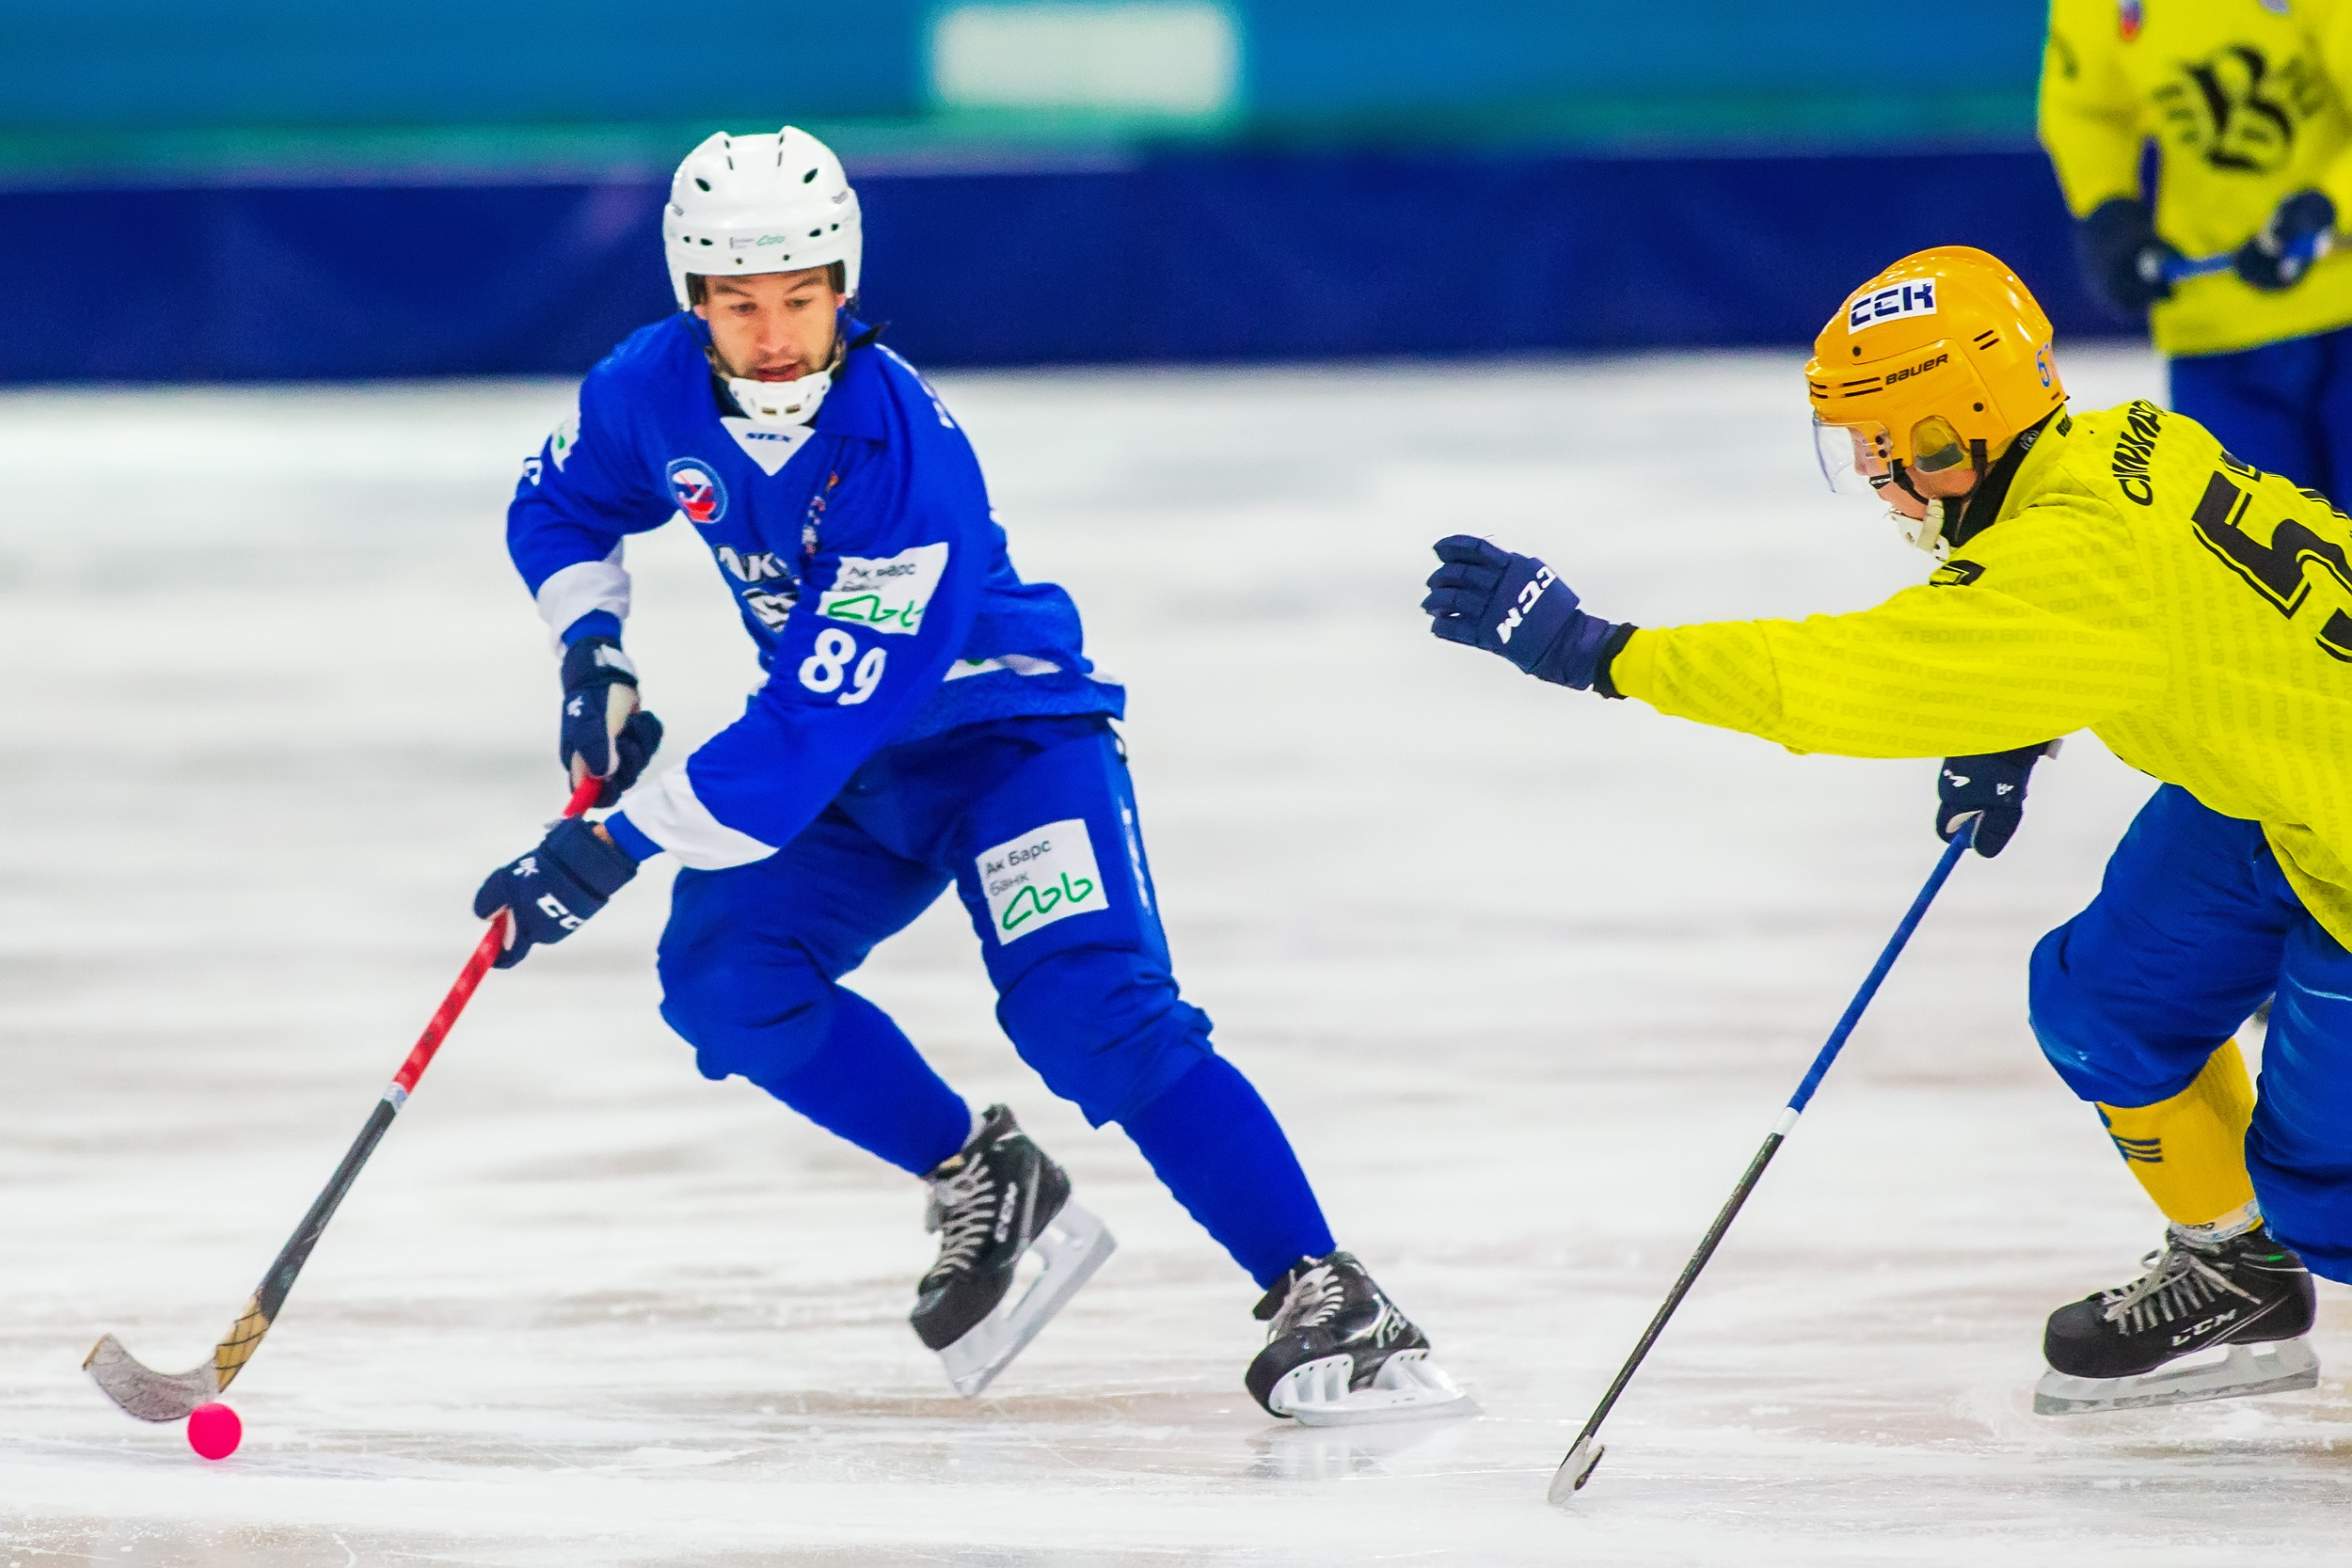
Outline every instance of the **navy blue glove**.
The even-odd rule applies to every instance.
[[[558,757],[574,784],[590,775],[607,779],[595,805],[611,806],[634,784],[657,750],[663,731],[660,720],[639,707],[638,685],[633,663],[614,638],[589,635],[568,645],[562,666],[564,693]]]
[[[2262,230],[2235,252],[2232,263],[2238,277],[2252,287],[2266,292],[2280,292],[2296,284],[2308,271],[2315,257],[2318,238],[2334,228],[2336,214],[2332,199],[2318,190],[2305,190],[2284,198]]]
[[[1997,855],[2021,825],[2030,771],[2041,758],[2055,752],[2058,742],[2055,741],[1997,753],[1946,758],[1938,783],[1939,805],[1935,826],[1940,838],[1948,844],[1955,834],[1957,819],[1973,811],[1983,814],[1973,843],[1977,853],[1988,858]]]
[[[1443,563],[1427,580],[1422,610],[1432,617],[1433,635],[1500,655],[1535,677],[1579,689],[1593,688],[1608,659],[1634,627],[1599,619],[1580,610],[1578,595],[1538,559],[1505,551],[1483,539],[1456,535],[1438,541],[1433,548]]]
[[[2077,250],[2092,292],[2123,319],[2136,324],[2144,320],[2152,304],[2171,297],[2172,286],[2165,275],[2168,265],[2185,260],[2181,250],[2157,237],[2148,205],[2136,198],[2116,198],[2103,203],[2077,226]]]
[[[535,849],[492,873],[475,895],[473,913],[486,919],[502,908],[512,911],[505,950],[494,964],[502,970],[518,964],[534,944],[558,942],[605,906],[612,895],[637,874],[637,863],[626,852],[599,836],[590,823],[576,817],[557,822]]]

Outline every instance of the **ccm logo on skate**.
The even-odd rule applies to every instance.
[[[1887,288],[1859,296],[1849,306],[1848,320],[1850,332],[1885,322],[1912,316],[1936,313],[1933,280],[1921,280]]]
[[[2217,1316],[2198,1323],[2185,1332],[2174,1335],[2170,1343],[2177,1348],[2203,1337],[2216,1328],[2233,1322],[2238,1315],[2235,1308]]]
[[[1523,588],[1517,601],[1497,629],[1498,640],[1506,644],[1543,593],[1557,580],[1555,572],[1546,566]]]

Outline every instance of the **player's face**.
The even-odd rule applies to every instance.
[[[714,349],[731,374],[747,379],[784,382],[828,368],[834,356],[835,314],[847,299],[832,290],[829,268],[820,267],[796,272],[707,278],[704,300],[693,310],[709,325]]]

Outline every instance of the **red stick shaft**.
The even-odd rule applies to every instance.
[[[502,911],[497,913],[392,1081],[387,1096],[399,1104],[413,1089],[502,949],[510,915]],[[566,818],[580,816],[595,803],[605,781],[590,776],[576,788],[563,814]]]

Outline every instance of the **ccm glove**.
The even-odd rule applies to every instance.
[[[2169,265],[2186,260],[2181,251],[2157,236],[2148,204],[2135,198],[2116,198],[2102,204],[2078,225],[2077,248],[2091,291],[2124,320],[2137,322],[2145,318],[2152,304],[2170,298],[2173,287],[2166,275]]]
[[[1956,833],[1958,819],[1972,812],[1983,814],[1973,842],[1977,853],[1988,858],[2000,854],[2021,823],[2030,772],[2040,758],[2055,752],[2058,741],[1995,753],[1946,758],[1938,784],[1939,804],[1935,825],[1939,837],[1948,844]]]
[[[2283,291],[2300,280],[2316,258],[2319,239],[2334,228],[2336,214],[2333,200],[2318,190],[2304,190],[2284,198],[2262,229],[2233,254],[2233,264],[2237,276],[2253,288],[2268,292]]]
[[[659,720],[639,706],[638,684],[633,663],[616,640],[599,635],[580,638],[566,649],[562,667],[564,692],[559,748],[560,760],[574,784],[590,776],[607,779],[595,804],[610,807],[635,783],[657,750],[663,731]]]
[[[1426,580],[1429,593],[1421,606],[1431,617],[1434,636],[1496,653],[1535,677],[1579,689],[1593,688],[1605,664],[1634,628],[1627,625],[1610,623],[1581,610],[1578,595],[1538,559],[1509,552],[1475,536],[1450,536],[1433,546],[1443,564]]]
[[[635,876],[638,864],[628,853],[603,838],[582,818],[567,818],[556,824],[534,850],[490,874],[472,903],[475,916],[487,919],[502,908],[511,911],[504,952],[494,962],[501,970],[517,965],[534,945],[561,941],[604,907],[613,894]]]

